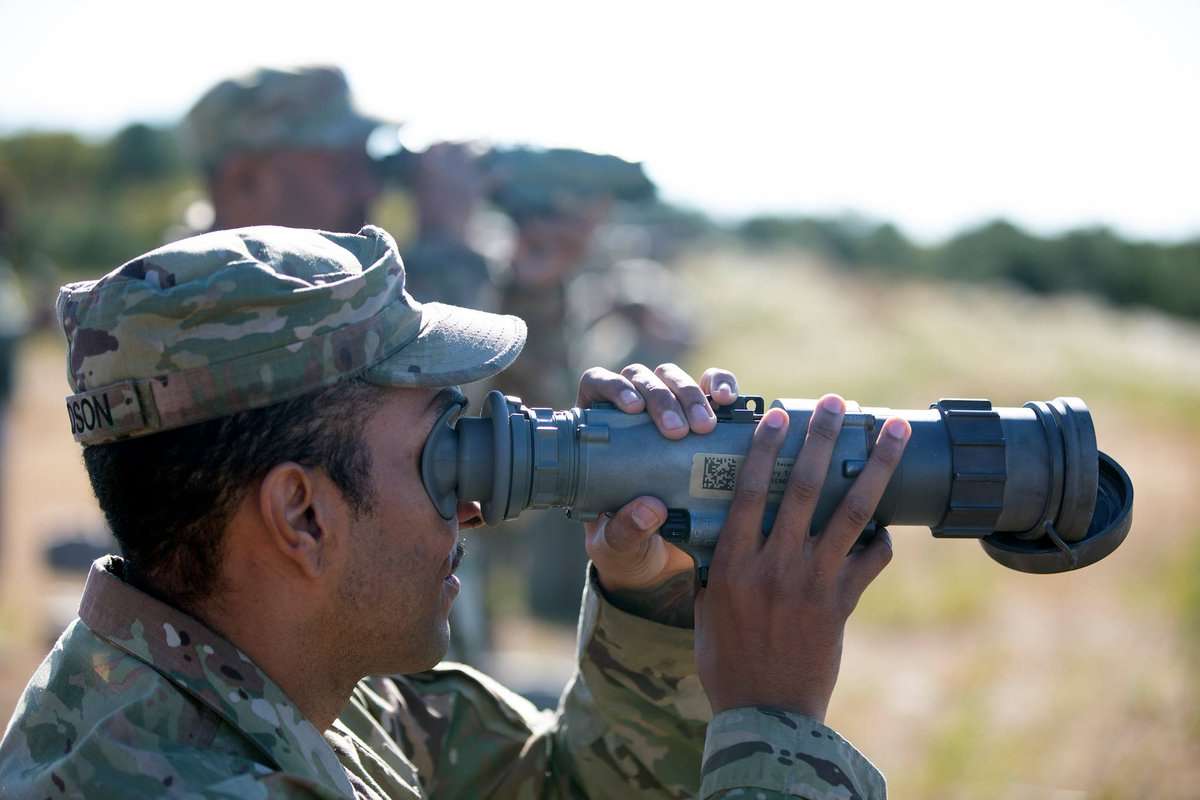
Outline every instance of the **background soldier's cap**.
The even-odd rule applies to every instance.
[[[346,78],[339,68],[318,66],[292,69],[260,69],[242,77],[223,81],[208,91],[189,111],[183,122],[182,133],[186,147],[205,168],[215,168],[228,154],[283,149],[341,149],[351,147],[364,147],[369,134],[378,127],[390,123],[362,114],[354,108]]]
[[[393,238],[381,229],[369,225],[355,235],[265,226],[208,233],[167,245],[129,262],[100,279],[69,284],[60,290],[56,311],[68,343],[68,379],[74,395],[66,399],[74,438],[86,445],[162,431],[286,400],[359,373],[375,384],[404,387],[457,385],[495,375],[514,361],[524,344],[527,329],[521,319],[436,303],[418,303],[405,290],[405,272]]]

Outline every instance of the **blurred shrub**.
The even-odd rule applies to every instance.
[[[166,179],[183,173],[185,166],[177,138],[172,130],[135,123],[119,131],[107,146],[106,177],[110,186]]]
[[[1076,291],[1094,293],[1118,305],[1145,305],[1190,318],[1200,318],[1200,239],[1173,244],[1128,241],[1104,227],[1078,229],[1051,238],[1033,235],[1002,219],[963,231],[940,245],[922,248],[911,242],[894,225],[869,221],[857,216],[824,217],[755,216],[737,228],[738,235],[751,246],[788,246],[806,249],[846,267],[921,274],[969,282],[1007,281],[1040,293]]]
[[[876,223],[854,214],[829,218],[813,217],[762,216],[749,219],[737,228],[737,232],[743,240],[752,245],[762,247],[792,246],[812,251],[835,262],[848,266],[869,266],[882,269],[910,270],[916,268],[920,259],[920,251],[891,223]]]
[[[0,139],[0,164],[8,208],[6,255],[20,269],[51,262],[72,273],[94,274],[108,270],[133,256],[163,244],[172,226],[178,226],[183,206],[196,195],[199,185],[180,156],[173,129],[138,124],[129,125],[106,141],[91,141],[70,133],[23,133]]]

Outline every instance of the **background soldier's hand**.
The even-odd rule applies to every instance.
[[[586,525],[586,549],[597,569],[601,584],[612,601],[626,610],[661,621],[684,625],[691,624],[693,560],[683,551],[663,540],[657,532],[666,518],[666,506],[656,497],[639,497],[618,511]],[[689,433],[709,433],[717,426],[715,414],[704,396],[710,393],[720,405],[732,403],[737,397],[737,381],[731,372],[717,368],[707,369],[698,383],[675,364],[664,364],[653,370],[635,363],[618,374],[598,367],[587,371],[581,379],[577,404],[583,409],[598,401],[608,401],[627,413],[648,412],[663,435],[671,439],[681,439]]]
[[[890,537],[882,530],[867,548],[848,553],[872,515],[898,463],[911,432],[907,421],[894,417],[885,423],[869,461],[821,533],[810,537],[811,522],[845,412],[842,398],[827,394],[813,413],[803,449],[794,467],[770,537],[762,536],[761,524],[774,464],[788,430],[789,416],[781,409],[769,409],[757,427],[749,453],[739,472],[737,489],[711,565],[707,589],[701,590],[696,599],[697,660],[701,679],[715,713],[735,707],[768,706],[798,712],[823,722],[839,669],[845,623],[867,585],[881,572],[892,556]]]

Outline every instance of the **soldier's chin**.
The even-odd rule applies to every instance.
[[[417,641],[410,640],[386,659],[386,663],[374,665],[368,674],[411,674],[431,669],[445,658],[449,648],[450,635],[448,622],[443,620],[440,625],[430,630],[426,636]]]
[[[430,669],[445,659],[449,649],[450,639],[450,631],[449,622],[445,621],[439,627],[433,641],[430,642],[430,648],[425,655],[424,664],[414,671],[421,671]]]

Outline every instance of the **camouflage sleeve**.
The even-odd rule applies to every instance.
[[[623,612],[608,603],[597,589],[594,571],[590,570],[578,638],[579,666],[556,712],[538,712],[531,704],[469,667],[447,664],[421,674],[399,678],[373,678],[361,685],[357,697],[416,765],[422,786],[429,796],[550,798],[583,797],[694,797],[699,789],[701,757],[710,708],[694,668],[692,631],[658,624]]]
[[[831,729],[808,717],[765,707],[748,707],[728,710],[717,715],[709,726],[702,771],[701,798],[720,798],[755,797],[763,800],[787,797],[801,797],[810,800],[863,800],[887,797],[883,775],[848,742]]]
[[[592,796],[615,797],[632,792],[638,797],[695,797],[699,789],[701,759],[706,728],[712,712],[695,668],[693,630],[660,624],[618,609],[603,597],[594,568],[590,564],[577,642],[579,668],[560,706],[559,744]]]

